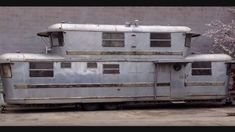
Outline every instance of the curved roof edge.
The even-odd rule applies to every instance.
[[[226,54],[192,54],[194,55],[190,55],[185,58],[186,60],[199,61],[223,61],[232,60],[232,57]]]
[[[151,25],[140,25],[136,26],[132,25],[131,26],[121,25],[113,25],[95,24],[77,24],[61,23],[57,23],[48,27],[48,28],[47,32],[52,31],[100,31],[105,32],[103,31],[110,32],[157,32],[190,32],[191,30],[191,28],[184,26],[169,26]],[[40,33],[37,34],[40,35]]]
[[[4,53],[6,54],[1,54],[0,57],[0,63],[7,63],[15,61],[57,61],[64,60],[64,57],[59,56],[55,55],[42,54],[26,53]]]

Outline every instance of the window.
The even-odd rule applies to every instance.
[[[193,62],[192,65],[192,75],[211,75],[212,74],[211,69],[211,62]]]
[[[2,78],[11,78],[12,76],[11,68],[10,64],[1,64],[0,69],[0,73]]]
[[[169,33],[150,33],[150,47],[171,47],[171,34]]]
[[[30,61],[29,66],[30,77],[53,77],[53,62],[31,62]]]
[[[119,74],[120,73],[119,68],[119,64],[103,64],[103,74]]]
[[[71,63],[69,62],[61,62],[61,68],[71,68]]]
[[[87,68],[97,68],[97,63],[95,62],[88,62],[87,64]]]
[[[64,44],[63,32],[52,32],[50,36],[52,46],[54,47],[63,46]]]
[[[124,47],[124,33],[108,32],[103,32],[102,37],[103,40],[102,45],[104,47]]]
[[[192,34],[186,34],[185,41],[185,47],[190,47],[191,40]]]

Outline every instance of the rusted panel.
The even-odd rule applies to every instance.
[[[65,54],[70,55],[183,55],[183,52],[158,52],[142,51],[74,51],[70,50],[65,52],[67,53]]]
[[[151,95],[148,95],[144,96],[87,96],[71,97],[57,97],[43,98],[44,97],[40,98],[26,98],[23,100],[50,100],[65,99],[108,99],[123,98],[152,98],[155,96]],[[167,96],[157,96],[160,97],[169,97]],[[16,99],[19,100],[21,99]]]
[[[19,84],[15,85],[15,88],[86,88],[93,87],[91,88],[107,87],[107,88],[110,87],[153,87],[154,85],[154,83],[143,83],[127,84],[92,84],[88,83],[86,84],[82,83],[84,84],[50,84],[46,85],[42,84],[36,84],[32,85],[24,84]],[[170,86],[170,83],[157,83],[157,86]]]
[[[189,82],[185,83],[185,86],[224,86],[225,84],[225,82]]]

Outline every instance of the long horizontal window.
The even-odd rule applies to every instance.
[[[192,65],[192,75],[212,75],[211,66],[211,62],[193,62]]]
[[[110,32],[103,32],[102,35],[102,41],[103,39],[102,44],[102,46],[105,47],[124,47],[124,33]]]
[[[29,71],[30,77],[53,77],[53,62],[30,62],[29,65]]]
[[[119,64],[103,64],[103,74],[119,74],[120,73]]]
[[[171,47],[171,34],[169,33],[150,33],[150,47]]]

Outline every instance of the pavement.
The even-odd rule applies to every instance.
[[[235,126],[235,115],[230,113],[235,113],[235,106],[213,106],[190,105],[178,104],[176,105],[163,105],[129,107],[117,110],[108,110],[90,111],[86,111],[76,110],[73,108],[67,108],[27,110],[15,110],[0,114],[0,126]],[[229,116],[228,113],[229,113],[234,116]]]

